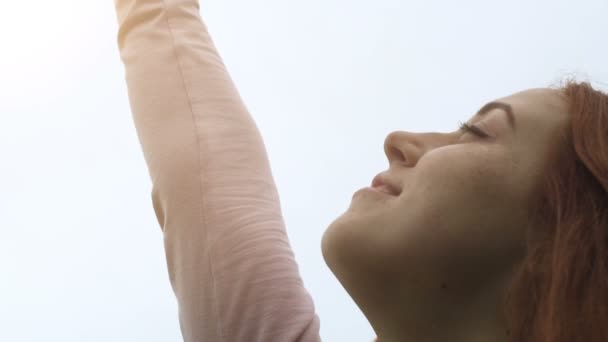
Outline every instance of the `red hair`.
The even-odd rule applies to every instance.
[[[608,94],[596,90],[587,82],[580,83],[568,78],[563,86],[558,88],[568,103],[569,123],[549,157],[543,182],[539,186],[534,204],[530,209],[530,217],[526,240],[527,252],[523,260],[517,267],[505,293],[503,306],[508,328],[505,332],[511,342],[608,342]],[[377,337],[374,342],[381,342]]]
[[[569,106],[569,124],[550,158],[536,204],[531,209],[531,223],[527,231],[527,254],[517,269],[505,297],[505,314],[510,328],[507,332],[512,342],[571,342],[578,341],[593,342],[608,341],[608,125],[608,95],[592,88],[588,82],[579,83],[567,79],[566,85],[560,88]]]

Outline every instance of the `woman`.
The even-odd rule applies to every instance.
[[[385,140],[385,151],[391,167],[377,176],[370,188],[356,192],[348,210],[330,225],[323,237],[322,250],[325,261],[370,322],[380,341],[607,341],[608,301],[607,243],[608,217],[608,96],[588,86],[570,81],[564,88],[529,89],[490,102],[457,131],[449,133],[424,133],[392,132]],[[198,0],[115,0],[119,26],[118,44],[125,71],[133,117],[152,182],[152,202],[163,236],[171,284],[178,301],[180,326],[185,341],[319,341],[320,322],[311,297],[303,285],[284,227],[278,195],[261,135],[235,87],[200,16]]]

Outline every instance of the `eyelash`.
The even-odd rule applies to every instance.
[[[490,136],[488,135],[477,127],[473,125],[469,125],[460,121],[458,123],[459,125],[459,129],[466,132],[469,132],[481,138],[486,138]]]

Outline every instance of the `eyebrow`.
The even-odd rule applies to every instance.
[[[475,116],[481,116],[492,110],[497,108],[502,109],[507,116],[508,117],[508,121],[511,127],[515,132],[516,128],[516,122],[514,114],[511,105],[503,102],[493,101],[486,104],[477,112]]]

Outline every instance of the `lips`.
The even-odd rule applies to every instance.
[[[383,189],[387,191],[392,195],[399,196],[402,190],[396,184],[396,182],[391,182],[386,175],[386,173],[380,173],[374,178],[372,182],[371,187],[382,191]]]

